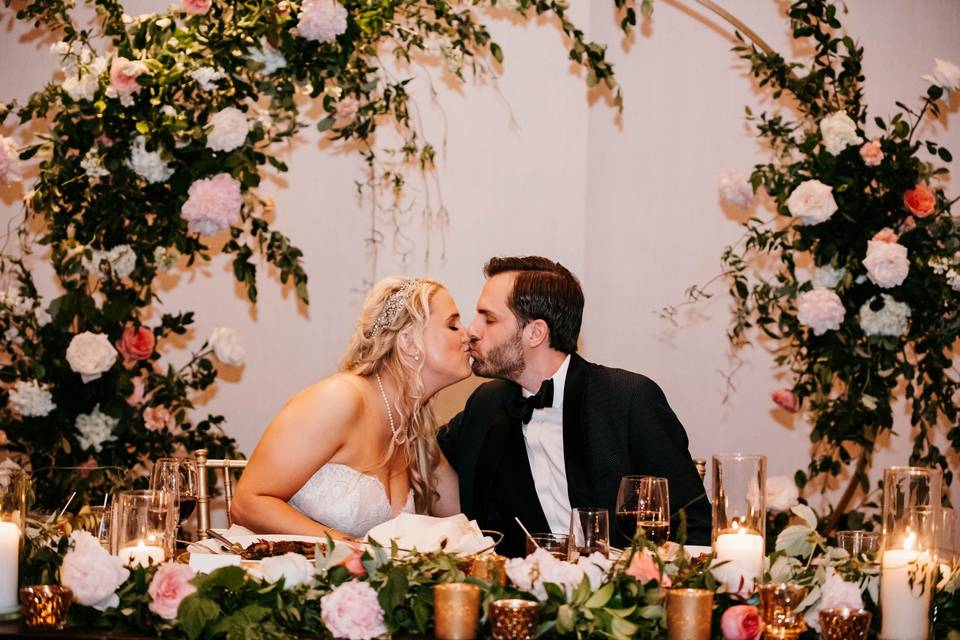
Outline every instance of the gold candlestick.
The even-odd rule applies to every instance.
[[[37,585],[20,588],[21,609],[24,621],[29,628],[60,630],[65,626],[72,601],[72,591],[66,587],[54,585]]]
[[[703,589],[669,589],[666,596],[667,632],[669,640],[710,640],[713,602],[713,592]]]
[[[452,584],[439,584],[434,587],[435,631],[435,637],[439,640],[472,640],[476,638],[478,622],[480,597],[480,590],[478,586],[464,583],[454,583]]]
[[[492,634],[493,640],[532,640],[536,634],[540,605],[536,602],[519,599],[502,599],[491,603],[489,612],[492,628]]]

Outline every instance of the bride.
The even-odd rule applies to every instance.
[[[460,512],[456,475],[436,446],[437,423],[430,401],[436,392],[470,375],[466,335],[453,299],[443,286],[432,280],[388,277],[378,283],[367,297],[340,371],[296,394],[272,421],[250,458],[238,484],[231,511],[234,521],[258,533],[328,534],[340,539],[362,539],[368,530],[404,511],[446,516]]]

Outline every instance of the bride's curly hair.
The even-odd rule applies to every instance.
[[[356,327],[341,365],[342,371],[366,377],[386,374],[398,384],[399,390],[392,406],[399,418],[398,427],[406,441],[398,444],[393,438],[384,461],[388,461],[399,449],[406,457],[417,513],[428,513],[438,497],[433,472],[439,462],[439,450],[436,440],[438,426],[431,400],[425,401],[421,371],[426,359],[411,360],[402,356],[397,346],[398,337],[405,328],[422,355],[425,351],[424,333],[430,317],[430,303],[436,292],[445,287],[434,280],[389,276],[378,282],[366,297]]]

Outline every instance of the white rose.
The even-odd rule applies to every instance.
[[[101,611],[119,605],[119,598],[115,591],[126,581],[130,573],[119,557],[111,556],[94,536],[87,532],[77,531],[69,535],[74,547],[64,555],[60,571],[61,583],[72,591],[74,600],[79,604],[93,607]]]
[[[754,196],[753,188],[749,181],[738,172],[731,169],[726,169],[721,172],[719,182],[719,192],[722,200],[739,208],[744,209],[749,206]]]
[[[164,161],[159,150],[150,152],[146,148],[146,139],[142,136],[138,136],[131,146],[128,166],[132,169],[141,177],[151,183],[163,183],[173,175],[174,169]]]
[[[114,365],[118,354],[106,335],[98,333],[84,332],[73,337],[66,351],[66,358],[72,370],[80,374],[83,382],[87,383],[100,377]]]
[[[240,342],[240,337],[238,332],[234,329],[227,327],[220,326],[214,328],[208,341],[213,350],[215,355],[220,362],[229,366],[238,366],[242,365],[246,354],[246,351]]]
[[[816,225],[829,219],[837,210],[837,205],[833,197],[831,187],[817,180],[807,180],[799,185],[790,195],[787,201],[788,209],[793,216],[798,217],[805,225]]]
[[[570,597],[585,575],[584,568],[572,563],[559,560],[547,551],[543,549],[539,549],[525,558],[513,558],[506,561],[505,570],[512,583],[520,589],[533,594],[543,602],[547,599],[545,584],[550,583],[557,585]]]
[[[799,492],[798,488],[793,480],[786,476],[772,476],[767,479],[766,488],[765,501],[767,510],[777,512],[786,512],[799,503]]]
[[[10,390],[8,402],[9,406],[22,417],[42,417],[47,415],[56,407],[50,392],[45,386],[41,386],[36,380],[28,381],[18,380]]]
[[[272,583],[276,582],[283,578],[285,588],[290,589],[302,584],[311,584],[314,574],[314,564],[303,555],[291,552],[283,555],[264,558],[257,569],[256,573],[265,580]]]
[[[234,107],[227,107],[214,114],[210,119],[211,130],[207,139],[207,148],[217,151],[229,152],[243,145],[249,131],[249,123],[244,113]]]
[[[889,288],[901,285],[909,273],[908,249],[901,244],[869,240],[866,257],[862,262],[867,270],[869,279],[881,288]]]
[[[812,280],[815,288],[821,288],[832,289],[836,287],[842,279],[845,274],[845,269],[841,268],[835,268],[829,265],[816,268]]]
[[[302,10],[298,14],[297,32],[303,38],[321,43],[333,41],[339,35],[345,32],[347,27],[347,11],[337,0],[305,0],[302,6]]]
[[[960,89],[960,67],[949,61],[935,58],[935,66],[932,75],[928,75],[922,76],[922,78],[947,90],[956,90]]]
[[[97,452],[101,452],[103,443],[114,438],[113,430],[119,423],[119,419],[110,416],[100,411],[98,403],[91,413],[78,415],[75,422],[75,427],[79,433],[78,441],[83,449],[93,448]]]
[[[823,143],[828,152],[836,156],[849,146],[862,144],[863,139],[857,135],[856,124],[845,112],[840,111],[831,114],[821,120],[820,127]]]
[[[875,311],[871,308],[872,300],[865,303],[859,310],[859,323],[867,336],[887,336],[898,337],[905,333],[909,325],[909,319],[911,315],[910,305],[898,301],[886,294],[881,294],[882,306],[879,310]]]
[[[838,608],[862,609],[864,605],[860,589],[857,584],[845,581],[831,566],[826,569],[826,577],[821,589],[821,596],[818,602],[805,613],[805,620],[809,626],[819,632],[819,611]]]
[[[841,300],[834,291],[827,289],[814,289],[801,293],[798,297],[798,309],[797,316],[800,323],[813,329],[815,335],[821,335],[827,331],[839,329],[845,315],[845,309]]]

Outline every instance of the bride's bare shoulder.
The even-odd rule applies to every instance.
[[[291,398],[284,409],[284,413],[306,414],[320,418],[324,422],[351,422],[363,414],[366,405],[365,382],[361,377],[350,373],[338,373],[321,380],[307,387]]]

